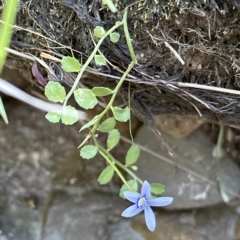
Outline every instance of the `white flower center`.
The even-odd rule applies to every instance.
[[[141,197],[138,201],[138,205],[139,207],[144,205],[146,202],[146,201],[145,197]]]

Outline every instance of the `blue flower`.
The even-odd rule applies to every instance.
[[[154,231],[156,226],[156,221],[155,216],[151,208],[151,206],[163,207],[168,205],[172,203],[173,199],[172,197],[160,197],[152,199],[150,199],[151,193],[151,188],[150,184],[146,181],[144,181],[144,182],[141,189],[141,194],[132,192],[130,191],[124,191],[123,193],[126,198],[127,199],[134,204],[123,211],[121,215],[124,217],[132,217],[144,210],[145,220],[147,226],[150,231]]]

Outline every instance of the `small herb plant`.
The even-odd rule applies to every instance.
[[[125,198],[135,203],[138,208],[133,214],[128,213],[131,210],[125,210],[122,216],[129,217],[133,216],[141,210],[145,210],[145,217],[148,227],[152,232],[155,228],[155,219],[150,206],[164,206],[172,203],[172,198],[156,198],[156,200],[150,200],[151,194],[158,195],[164,193],[164,186],[157,183],[150,184],[141,180],[134,172],[138,168],[134,165],[138,159],[140,152],[139,146],[133,143],[127,152],[124,164],[119,161],[111,154],[111,150],[116,147],[120,140],[120,133],[116,127],[116,121],[125,122],[130,121],[130,107],[121,108],[114,106],[114,101],[119,90],[128,74],[137,62],[132,45],[127,24],[127,9],[125,9],[122,21],[116,22],[114,26],[107,31],[103,27],[97,26],[94,30],[94,35],[99,39],[93,51],[85,63],[82,66],[76,58],[67,56],[62,58],[61,65],[64,71],[69,72],[79,72],[71,89],[67,95],[63,86],[57,82],[49,81],[45,88],[45,94],[48,99],[54,102],[58,102],[63,103],[61,111],[52,111],[47,113],[46,117],[50,122],[55,123],[60,121],[64,124],[69,125],[76,123],[79,119],[77,110],[73,107],[67,104],[70,97],[74,95],[75,100],[79,106],[85,109],[93,109],[98,103],[98,97],[110,96],[110,100],[104,110],[87,123],[81,127],[80,132],[86,129],[91,129],[84,140],[79,146],[81,157],[87,160],[94,158],[98,152],[105,160],[108,165],[101,173],[98,178],[99,184],[106,184],[110,182],[115,173],[119,176],[123,183],[119,193],[120,197]],[[91,89],[81,88],[77,88],[80,80],[84,72],[91,62],[94,60],[97,65],[103,66],[107,64],[104,56],[98,51],[102,43],[108,36],[113,43],[119,42],[120,34],[115,30],[123,26],[125,37],[130,55],[132,60],[128,67],[113,90],[106,87],[95,87]],[[106,148],[102,146],[98,140],[98,135],[102,133],[108,133],[106,144]],[[116,10],[111,1],[106,0],[102,1],[109,6],[112,11]],[[122,171],[125,171],[132,178],[128,180],[123,176]],[[138,189],[138,184],[143,184],[141,195],[137,193]],[[112,112],[112,117],[103,120],[108,112]],[[140,200],[143,203],[139,205]],[[89,144],[90,141],[94,144]]]

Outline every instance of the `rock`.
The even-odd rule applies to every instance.
[[[80,125],[73,128],[65,126],[61,124],[50,124],[44,117],[45,113],[36,110],[24,104],[19,104],[13,101],[4,104],[9,118],[9,124],[5,125],[1,119],[0,121],[0,180],[1,184],[0,189],[0,229],[3,237],[5,237],[9,240],[39,240],[41,236],[42,221],[43,223],[42,214],[46,201],[51,193],[53,179],[59,179],[59,176],[64,175],[61,179],[64,184],[74,178],[81,177],[81,170],[80,161],[76,160],[74,168],[69,166],[66,170],[73,170],[71,174],[67,172],[63,174],[59,166],[66,168],[67,153],[74,154],[81,139],[78,132]],[[74,165],[70,160],[69,165]]]
[[[133,220],[132,225],[133,229],[139,233],[145,239],[157,240],[161,239],[168,240],[177,240],[181,239],[188,240],[229,240],[240,239],[239,230],[240,220],[239,216],[233,208],[228,207],[224,205],[217,205],[219,206],[208,208],[189,211],[168,212],[159,210],[160,211],[155,210],[157,222],[156,230],[153,232],[147,231],[143,217],[138,217]]]
[[[138,173],[141,178],[150,182],[158,182],[164,184],[166,188],[164,195],[174,197],[174,203],[167,207],[170,209],[186,209],[210,206],[224,201],[219,193],[218,181],[220,174],[221,176],[220,182],[225,186],[225,191],[229,190],[238,194],[240,189],[240,173],[239,169],[229,156],[225,154],[219,167],[212,155],[214,145],[206,135],[199,130],[184,139],[173,139],[165,134],[162,134],[164,141],[171,147],[175,154],[173,158],[170,157],[166,149],[161,147],[161,143],[147,127],[142,127],[137,136],[135,141],[145,147],[149,151],[158,154],[154,156],[149,153],[142,151],[138,163]],[[229,200],[234,198],[233,194],[227,193]]]
[[[153,208],[157,219],[157,227],[153,233],[148,230],[145,223],[143,213],[129,219],[121,217],[121,212],[132,203],[123,200],[118,197],[119,187],[113,184],[101,187],[96,180],[100,172],[106,164],[99,158],[85,162],[79,158],[79,154],[76,148],[81,140],[82,136],[78,131],[79,127],[66,127],[60,124],[50,124],[44,118],[44,114],[22,104],[11,105],[5,104],[10,121],[8,127],[0,121],[0,214],[0,240],[90,240],[94,239],[105,240],[157,240],[161,239],[170,240],[180,239],[189,240],[203,240],[208,239],[227,240],[240,239],[240,234],[239,208],[235,209],[225,206],[220,206],[188,211],[165,211],[160,208]],[[145,174],[150,179],[152,173],[154,178],[167,174],[163,179],[172,180],[172,186],[176,185],[175,175],[180,174],[180,168],[177,172],[175,166],[166,172],[158,168],[159,160],[152,165],[153,160],[149,158],[146,165],[146,159],[140,159],[139,165],[140,173]],[[232,166],[228,158],[227,165],[220,165],[229,174],[219,172],[219,177],[223,183],[223,187],[227,183],[233,184],[231,178],[235,177],[236,185],[239,185],[237,171],[233,173]],[[142,129],[139,135],[151,145],[151,141],[156,142],[151,134],[147,131]],[[191,139],[203,145],[195,156],[200,156],[201,151],[208,152],[206,145],[211,144],[204,138],[206,143],[201,143],[199,137]],[[180,199],[176,196],[174,202],[176,208],[183,206],[183,200],[193,205],[193,200]],[[174,150],[180,155],[178,150],[182,146],[175,142],[170,142]],[[190,143],[187,144],[189,149],[183,148],[186,152],[185,158],[189,160]],[[204,173],[210,162],[204,162]],[[194,169],[198,169],[195,165],[187,164]],[[203,163],[201,159],[193,163]],[[195,184],[196,178],[190,177]],[[156,174],[155,169],[161,174]],[[230,186],[235,189],[235,184]],[[184,192],[186,197],[189,192]],[[218,199],[222,200],[218,194]],[[176,159],[177,163],[181,160]]]
[[[202,125],[204,121],[195,117],[190,116],[186,115],[173,115],[163,114],[161,115],[155,115],[154,119],[158,127],[160,128],[161,132],[163,131],[173,138],[181,139],[189,135],[190,134]]]
[[[52,203],[48,211],[46,222],[44,228],[43,240],[77,240],[82,239],[86,240],[105,239],[121,239],[128,240],[138,239],[131,237],[138,234],[130,227],[126,228],[124,233],[122,227],[118,228],[117,222],[121,219],[119,210],[123,201],[117,197],[107,193],[89,190],[91,191],[86,191],[82,194],[77,196],[76,194],[68,194],[61,192],[55,192],[51,201]],[[120,233],[122,238],[118,238]]]

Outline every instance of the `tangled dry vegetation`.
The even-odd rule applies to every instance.
[[[90,54],[96,41],[92,34],[94,27],[99,25],[108,30],[121,16],[121,11],[129,5],[128,23],[131,36],[138,59],[138,63],[124,85],[121,94],[127,99],[129,86],[133,111],[146,122],[149,126],[153,126],[153,115],[162,113],[187,114],[198,116],[213,121],[220,122],[230,125],[239,125],[240,105],[240,41],[240,2],[236,0],[198,0],[194,1],[178,0],[148,0],[114,1],[120,12],[116,14],[111,13],[101,0],[37,0],[25,1],[21,0],[11,47],[14,50],[24,55],[22,56],[10,53],[7,62],[8,67],[19,69],[26,75],[27,69],[31,68],[33,56],[43,60],[46,66],[40,69],[48,78],[71,85],[76,75],[66,73],[61,69],[59,61],[63,55],[72,55],[84,62]],[[109,40],[105,40],[100,50],[108,60],[108,67],[99,67],[93,62],[81,82],[86,85],[114,84],[124,71],[131,60],[123,36],[116,45]]]

